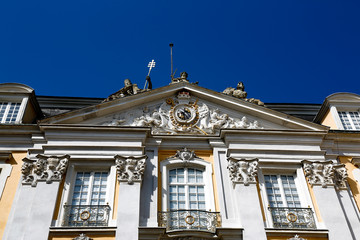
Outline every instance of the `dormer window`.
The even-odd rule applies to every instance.
[[[343,111],[339,111],[338,113],[342,124],[344,129],[347,130],[360,130],[360,116],[359,112],[352,111],[354,112],[348,111],[349,112]]]
[[[1,102],[0,105],[0,115],[1,123],[14,123],[19,121],[21,119],[18,119],[19,114],[19,111],[21,103],[7,102]]]

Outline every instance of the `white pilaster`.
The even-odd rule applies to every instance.
[[[244,228],[243,235],[243,239],[250,240],[265,240],[267,239],[265,231],[263,217],[261,211],[259,199],[256,184],[252,183],[247,186],[239,183],[235,185],[236,202],[242,226]]]
[[[139,212],[140,206],[140,194],[141,182],[135,182],[131,185],[125,182],[120,182],[119,191],[118,201],[117,220],[116,240],[124,239],[129,240],[137,240],[138,238],[139,217],[140,211]]]
[[[355,239],[357,238],[351,234],[344,212],[340,203],[334,186],[328,186],[325,188],[318,185],[313,185],[313,191],[319,207],[320,212],[326,227],[329,231],[329,240],[346,239]]]

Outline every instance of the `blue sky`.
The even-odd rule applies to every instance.
[[[105,97],[123,87],[123,80],[127,77],[142,88],[148,71],[147,64],[154,58],[156,65],[151,74],[154,88],[167,85],[170,81],[170,54],[169,43],[174,42],[174,66],[177,70],[177,76],[183,71],[188,72],[190,81],[194,82],[198,81],[200,86],[221,92],[227,87],[235,87],[238,81],[243,81],[249,97],[258,98],[265,102],[322,103],[325,97],[335,92],[353,92],[360,95],[360,1],[334,1],[330,0],[304,1],[287,0],[281,1],[240,1],[173,1],[169,0],[151,1],[109,0],[105,1],[81,0],[64,1],[34,0],[0,1],[0,82],[17,82],[26,84],[34,88],[37,95],[95,97]]]

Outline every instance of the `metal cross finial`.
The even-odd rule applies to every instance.
[[[151,62],[150,61],[148,65],[149,69],[148,76],[149,76],[151,71],[154,66],[155,68],[155,64],[156,62],[155,63],[154,58]]]

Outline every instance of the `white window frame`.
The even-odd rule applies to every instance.
[[[69,205],[71,204],[74,190],[74,186],[77,172],[102,172],[106,171],[109,173],[108,178],[106,191],[106,195],[107,203],[110,207],[108,226],[111,227],[116,227],[116,219],[113,219],[114,203],[114,199],[116,180],[116,167],[112,161],[105,161],[98,161],[74,162],[70,163],[68,169],[66,176],[65,181],[59,213],[58,219],[54,223],[55,226],[62,227],[62,221],[64,217],[64,207],[65,203]]]
[[[301,204],[301,208],[311,208],[313,211],[313,215],[315,220],[316,226],[319,227],[319,223],[315,213],[310,194],[308,189],[306,179],[302,167],[298,166],[286,166],[286,167],[273,164],[274,165],[259,168],[258,172],[258,176],[261,195],[262,195],[263,207],[265,214],[266,222],[266,226],[272,228],[273,224],[271,213],[268,209],[269,205],[268,197],[267,195],[265,183],[264,175],[293,175],[295,183]]]
[[[23,96],[16,95],[12,96],[8,96],[2,97],[0,98],[0,102],[3,102],[8,104],[7,106],[7,110],[5,112],[3,117],[1,119],[0,117],[0,122],[1,124],[5,124],[5,121],[7,117],[8,111],[9,109],[9,103],[20,103],[18,114],[17,114],[15,122],[6,123],[7,124],[18,124],[22,123],[22,121],[26,107],[29,98],[27,96]]]
[[[179,167],[169,168],[168,171],[170,171],[176,169],[184,169],[184,182],[180,183],[181,182],[172,183],[168,183],[169,186],[184,186],[185,196],[185,208],[182,208],[188,210],[192,208],[190,206],[190,186],[202,186],[204,189],[204,196],[206,196],[205,187],[204,174],[204,170],[205,169],[196,167],[190,166],[192,167]],[[188,172],[189,169],[200,170],[202,173],[202,183],[198,183],[196,182],[192,183],[188,181],[189,171]],[[168,197],[168,201],[167,203],[169,207],[170,205],[170,200]],[[200,209],[207,211],[206,207],[205,205],[205,209]],[[204,199],[205,203],[206,205],[206,199]],[[198,209],[192,209],[193,210],[200,210]]]
[[[355,107],[343,106],[330,106],[330,111],[335,121],[337,128],[341,130],[358,131],[360,131],[360,129],[355,129],[353,123],[352,125],[352,120],[350,117],[350,122],[353,128],[351,129],[345,129],[339,115],[339,112],[358,112],[360,115],[360,110],[359,106]]]
[[[337,112],[342,126],[344,130],[358,130],[359,132],[360,128],[357,129],[355,126],[354,122],[351,116],[350,117],[350,112],[357,112],[360,116],[360,112],[358,111],[339,111]],[[339,112],[343,112],[346,113],[346,116],[351,126],[351,129],[345,129],[345,127],[341,120],[341,118]]]
[[[169,184],[168,180],[169,176],[169,170],[177,168],[192,168],[199,169],[203,170],[203,176],[205,197],[205,201],[206,211],[210,211],[215,212],[215,200],[213,185],[212,175],[213,173],[212,168],[212,164],[206,161],[201,159],[197,159],[191,160],[185,163],[182,159],[167,159],[160,162],[160,169],[162,177],[162,208],[161,206],[162,211],[167,211],[170,209],[169,202],[169,195],[168,197],[169,189]]]
[[[5,186],[7,179],[10,175],[12,170],[12,164],[0,163],[0,201],[2,197],[2,196]]]

